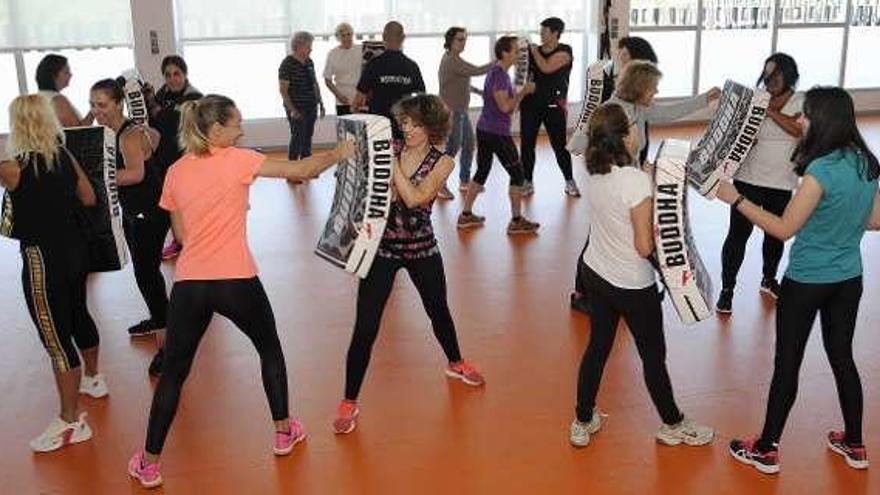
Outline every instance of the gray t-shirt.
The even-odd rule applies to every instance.
[[[682,118],[708,105],[708,93],[704,93],[695,97],[671,104],[656,104],[649,106],[644,106],[632,103],[619,99],[615,93],[605,104],[615,103],[620,105],[628,115],[631,121],[635,122],[638,130],[638,150],[640,154],[647,145],[645,134],[645,124],[661,123],[674,121]]]

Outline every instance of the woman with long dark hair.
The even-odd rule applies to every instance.
[[[730,454],[766,474],[778,473],[779,442],[788,416],[797,394],[799,372],[815,317],[820,315],[823,343],[834,375],[844,422],[844,430],[829,432],[826,439],[828,448],[843,457],[850,467],[860,469],[868,468],[867,452],[862,442],[863,396],[861,382],[852,354],[852,345],[862,288],[862,265],[860,243],[866,229],[880,230],[880,197],[877,192],[880,163],[865,143],[857,127],[852,99],[842,88],[812,88],[806,93],[800,122],[804,136],[794,154],[797,171],[803,178],[794,196],[781,216],[768,211],[750,200],[732,184],[724,182],[719,185],[718,197],[767,233],[783,241],[795,237],[777,304],[775,361],[763,430],[758,437],[730,441]]]
[[[581,260],[581,268],[591,300],[591,329],[590,340],[582,359],[578,375],[576,416],[570,427],[570,443],[576,447],[585,447],[601,426],[601,415],[594,407],[606,361],[611,352],[619,321],[623,319],[630,330],[642,361],[645,382],[662,422],[656,436],[657,441],[669,445],[702,445],[712,441],[715,431],[683,415],[676,404],[666,364],[666,352],[662,310],[653,267],[647,258],[654,252],[654,231],[652,206],[653,190],[651,177],[639,168],[632,166],[638,149],[637,126],[619,104],[607,103],[595,111],[590,121],[585,159],[589,177],[586,195],[591,215],[590,241]]]
[[[799,76],[796,61],[785,53],[775,53],[766,59],[758,84],[766,89],[771,95],[766,118],[758,133],[757,141],[734,177],[734,187],[755,204],[776,215],[782,215],[798,182],[790,157],[801,135],[801,130],[797,122],[797,115],[801,110],[803,98],[794,92]],[[732,301],[737,274],[743,261],[747,242],[752,232],[753,224],[735,208],[731,208],[728,234],[722,248],[722,289],[715,309],[720,313],[732,313]],[[784,243],[765,232],[763,242],[763,276],[760,286],[760,291],[776,299],[779,293],[779,286],[776,279],[777,269],[783,253]]]
[[[49,99],[62,127],[69,127],[88,126],[95,120],[91,110],[83,117],[66,97],[61,93],[69,84],[72,77],[72,73],[67,58],[57,54],[47,54],[38,64],[35,77],[39,92]]]

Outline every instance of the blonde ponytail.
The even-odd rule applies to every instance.
[[[210,154],[211,145],[208,135],[210,127],[215,123],[225,125],[231,116],[235,103],[229,98],[221,95],[209,94],[196,101],[186,101],[181,106],[181,115],[179,131],[179,144],[188,153],[192,153],[198,156],[204,156]]]

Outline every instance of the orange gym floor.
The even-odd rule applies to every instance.
[[[732,436],[759,432],[772,370],[775,308],[759,294],[761,235],[753,235],[739,281],[732,318],[714,318],[689,328],[681,325],[668,300],[664,302],[669,368],[678,402],[685,413],[718,429],[714,444],[703,447],[663,447],[652,440],[659,421],[642,381],[639,359],[629,334],[621,330],[607,367],[598,402],[609,417],[588,448],[577,450],[568,445],[568,427],[573,415],[577,365],[589,336],[589,319],[568,309],[575,262],[585,238],[586,201],[564,197],[562,179],[548,144],[541,141],[534,197],[527,201],[526,215],[542,224],[539,236],[510,238],[504,232],[508,216],[505,173],[498,166],[474,209],[488,218],[484,228],[460,234],[455,227],[460,199],[435,204],[434,220],[446,266],[450,302],[465,357],[479,364],[488,381],[485,389],[473,389],[443,376],[444,359],[407,275],[399,273],[362,393],[359,428],[349,436],[335,436],[329,427],[343,388],[344,359],[354,319],[356,280],[312,254],[330,206],[334,184],[331,172],[306,185],[292,186],[283,181],[259,180],[252,189],[249,224],[250,242],[275,312],[288,365],[293,415],[303,421],[311,436],[288,457],[275,459],[271,451],[271,425],[254,349],[227,321],[217,316],[201,347],[163,455],[164,494],[517,494],[608,493],[642,494],[777,493],[783,494],[880,493],[877,469],[855,472],[824,447],[824,433],[842,424],[833,379],[817,331],[813,332],[801,374],[801,387],[781,444],[781,473],[775,477],[763,475],[730,459],[725,446]],[[0,494],[122,494],[142,491],[126,474],[126,461],[142,443],[153,388],[145,370],[155,347],[151,339],[129,340],[125,328],[147,315],[130,270],[91,276],[88,301],[102,336],[101,365],[112,393],[106,400],[83,399],[94,440],[48,454],[32,455],[27,440],[41,432],[58,408],[49,362],[24,307],[16,242],[0,241],[0,277],[4,280],[0,308],[4,321],[0,333]],[[854,346],[865,392],[865,440],[870,454],[880,457],[880,306],[873,306],[880,296],[880,236],[869,233],[864,240],[865,286]],[[691,224],[700,252],[718,287],[720,283],[720,247],[727,228],[728,208],[691,194]],[[880,152],[880,117],[864,117],[860,122],[874,149]],[[696,137],[699,127],[676,127],[651,132],[655,145],[664,137]],[[587,172],[576,161],[576,176],[582,183]],[[169,281],[174,263],[164,264]]]

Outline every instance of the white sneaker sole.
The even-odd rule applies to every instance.
[[[770,297],[775,300],[778,300],[778,296],[774,292],[767,288],[763,287],[759,288],[759,292]]]
[[[732,457],[741,463],[747,465],[754,467],[758,471],[769,475],[778,474],[780,470],[779,465],[772,466],[768,466],[758,462],[739,455],[729,448],[728,447],[728,451]]]
[[[654,436],[658,442],[668,446],[677,446],[683,443],[689,446],[702,446],[711,443],[714,439],[714,430],[712,434],[706,437],[682,437],[667,435],[659,432]]]
[[[449,369],[443,370],[447,376],[451,378],[455,378],[460,380],[464,383],[468,385],[476,387],[484,385],[485,382],[479,382],[469,379],[464,375],[456,372]]]
[[[863,461],[858,461],[854,460],[847,456],[845,452],[837,447],[832,443],[826,439],[826,444],[829,449],[833,452],[838,454],[843,457],[847,465],[852,468],[861,470],[869,468],[869,463],[867,460]]]
[[[291,453],[295,446],[300,443],[306,440],[308,435],[304,433],[296,438],[287,448],[283,449],[279,449],[273,446],[273,453],[277,456],[285,456]]]
[[[129,469],[129,475],[138,481],[142,487],[148,489],[155,488],[163,484],[164,481],[160,474],[155,480],[147,482],[143,479],[135,472]]]
[[[84,424],[82,428],[74,428],[69,438],[65,440],[62,432],[62,438],[60,442],[45,448],[41,448],[30,445],[31,449],[35,452],[42,453],[52,452],[60,449],[66,446],[84,442],[90,439],[93,435],[92,431],[88,425]]]

